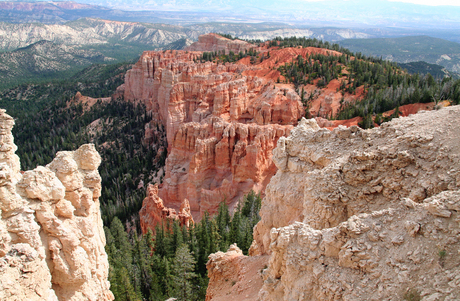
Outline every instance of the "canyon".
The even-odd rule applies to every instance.
[[[15,153],[16,149],[11,131],[15,121],[1,109],[0,114],[0,202],[0,300],[113,300],[115,296],[109,291],[108,272],[109,266],[105,249],[105,238],[100,211],[101,178],[97,170],[102,159],[92,144],[82,145],[78,150],[57,152],[55,159],[46,166],[39,166],[32,170],[21,172],[19,158]]]
[[[145,232],[149,228],[153,230],[160,220],[159,216],[164,207],[179,212],[182,203],[187,199],[194,222],[199,220],[205,211],[214,214],[221,202],[225,200],[232,210],[241,198],[251,190],[264,194],[265,188],[277,169],[272,160],[272,151],[281,137],[286,137],[306,112],[294,85],[286,83],[278,67],[290,62],[299,56],[306,57],[311,54],[340,55],[339,52],[322,48],[308,47],[292,47],[288,48],[270,47],[266,44],[255,45],[239,40],[231,40],[215,34],[207,34],[199,37],[198,41],[182,51],[146,51],[125,77],[125,83],[118,88],[114,97],[145,105],[148,111],[153,117],[152,122],[146,125],[146,144],[157,140],[159,124],[165,131],[168,156],[166,160],[163,183],[159,185],[156,199],[160,198],[163,205],[159,207],[146,199],[141,210],[141,229]],[[313,95],[308,112],[315,117],[321,127],[334,128],[341,125],[356,126],[361,119],[357,117],[351,120],[325,120],[332,114],[336,114],[342,101],[351,103],[364,96],[363,88],[359,87],[353,94],[337,92],[341,78],[332,80],[325,88],[317,88],[315,83],[304,85],[306,99]],[[254,56],[244,56],[234,63],[202,60],[203,51],[224,54],[253,52]],[[421,109],[433,108],[430,104],[402,111],[412,114]]]
[[[331,121],[324,119],[339,106],[335,95],[320,91],[322,96],[309,110],[322,117],[307,120],[302,117],[305,113],[293,85],[275,81],[284,79],[276,67],[300,55],[319,53],[334,55],[333,51],[315,48],[296,48],[270,49],[270,57],[252,64],[248,56],[234,63],[203,62],[200,55],[205,48],[215,51],[242,50],[251,46],[207,34],[184,51],[147,52],[127,75],[125,84],[117,92],[129,100],[143,103],[166,128],[168,147],[164,181],[154,199],[162,199],[166,207],[177,208],[186,197],[196,221],[205,210],[213,214],[222,198],[234,208],[240,195],[252,189],[265,193],[260,213],[261,220],[254,229],[254,241],[246,257],[235,244],[226,252],[211,254],[207,265],[210,281],[207,292],[207,300],[359,300],[405,299],[414,296],[423,300],[455,300],[460,296],[458,270],[459,227],[458,220],[460,179],[459,126],[457,121],[460,107],[438,107],[437,111],[428,112],[435,104],[418,104],[401,107],[401,117],[374,129],[364,130],[356,126],[359,120]],[[161,221],[149,214],[144,201],[142,231],[153,227]],[[358,88],[357,96],[345,95],[351,102],[363,94]],[[263,54],[264,46],[251,49]],[[323,90],[332,93],[331,86]]]
[[[285,80],[278,67],[299,57],[313,54],[340,55],[335,51],[311,47],[270,47],[266,44],[255,45],[210,34],[200,37],[196,43],[181,51],[147,51],[126,75],[125,82],[112,97],[144,105],[153,118],[145,127],[144,145],[155,146],[160,157],[167,153],[164,169],[155,174],[155,184],[146,185],[147,194],[139,213],[141,231],[146,233],[165,221],[177,221],[186,226],[200,220],[205,211],[214,214],[223,200],[234,210],[243,195],[253,190],[262,194],[261,220],[254,229],[254,240],[247,256],[234,244],[227,251],[210,254],[207,266],[210,281],[205,300],[388,300],[414,298],[422,300],[457,300],[460,295],[459,259],[460,235],[460,143],[459,106],[443,107],[448,102],[400,106],[400,117],[371,130],[364,130],[356,126],[361,118],[341,121],[325,119],[337,112],[342,99],[349,102],[357,101],[366,92],[360,87],[352,94],[339,92],[337,78],[321,89],[314,84],[304,85],[307,95],[316,95],[306,112],[295,86]],[[114,300],[108,279],[108,265],[100,210],[101,178],[97,169],[102,160],[92,144],[85,144],[75,151],[58,152],[53,162],[22,173],[11,133],[14,121],[3,109],[0,113],[0,257],[1,300]],[[220,52],[220,56],[242,53],[234,62],[204,59],[203,51]],[[98,101],[77,93],[71,102],[86,104],[86,110]],[[305,120],[306,113],[317,117]],[[144,182],[136,188],[144,189]]]

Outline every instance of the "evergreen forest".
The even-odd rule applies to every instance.
[[[224,201],[220,204],[217,216],[211,217],[207,214],[197,223],[188,228],[179,226],[177,221],[157,226],[154,235],[150,232],[143,236],[139,236],[136,231],[126,232],[121,221],[116,217],[105,230],[107,241],[106,250],[108,254],[110,267],[109,274],[109,281],[116,300],[154,300],[163,301],[170,297],[174,297],[178,300],[205,300],[208,280],[206,266],[209,254],[219,251],[225,252],[232,243],[236,243],[246,255],[253,240],[253,228],[260,218],[258,214],[261,204],[261,196],[252,192],[245,196],[231,217],[228,207]]]

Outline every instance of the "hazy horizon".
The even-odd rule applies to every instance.
[[[358,28],[398,28],[410,30],[449,30],[460,29],[460,1],[439,0],[435,2],[424,0],[375,0],[371,2],[362,0],[349,0],[345,1],[333,0],[301,0],[277,1],[251,0],[113,0],[76,0],[77,3],[99,6],[117,10],[110,15],[117,19],[117,11],[121,10],[131,14],[131,19],[136,21],[136,16],[143,17],[143,23],[151,17],[149,22],[156,23],[163,21],[174,24],[185,24],[211,22],[278,22],[296,26]],[[14,2],[45,2],[30,0]],[[170,13],[165,19],[164,12]],[[140,12],[150,12],[143,16]],[[177,18],[173,15],[177,11]]]

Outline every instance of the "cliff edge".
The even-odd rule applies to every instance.
[[[0,300],[114,300],[113,294],[109,291],[107,256],[104,249],[105,237],[99,207],[99,198],[101,190],[101,180],[97,169],[102,160],[92,144],[83,145],[76,151],[68,151],[58,152],[55,159],[45,167],[39,166],[32,171],[20,172],[19,158],[15,153],[16,149],[11,132],[14,122],[13,118],[6,114],[4,110],[0,110],[0,211],[1,215],[0,226]]]
[[[273,152],[273,160],[279,169],[266,188],[266,197],[262,200],[261,220],[255,227],[253,244],[249,252],[255,257],[265,254],[270,256],[268,268],[263,271],[264,283],[259,292],[258,300],[458,300],[460,296],[460,213],[460,105],[395,119],[375,129],[363,130],[357,127],[338,127],[332,131],[320,128],[314,119],[302,119],[287,138],[282,136]],[[231,263],[219,262],[221,268],[231,269]],[[210,268],[210,279],[217,279]],[[215,258],[210,257],[209,267]]]
[[[259,294],[260,300],[377,300],[402,299],[409,294],[420,296],[424,300],[452,300],[460,298],[460,259],[458,252],[460,245],[459,211],[460,207],[460,106],[398,118],[373,130],[340,127],[331,131],[319,128],[314,120],[302,120],[288,138],[280,138],[277,148],[273,152],[273,159],[279,170],[267,187],[267,195],[262,204],[261,221],[256,227],[254,237],[256,241],[254,250],[271,254],[269,266],[265,273],[265,283]]]

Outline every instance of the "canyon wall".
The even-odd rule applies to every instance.
[[[402,300],[411,296],[425,300],[457,300],[460,296],[460,259],[458,252],[460,248],[460,126],[459,121],[460,107],[456,106],[395,119],[373,130],[362,130],[357,127],[338,127],[332,131],[319,128],[315,120],[302,120],[288,138],[282,137],[273,151],[273,158],[278,170],[267,187],[261,210],[261,220],[255,228],[253,245],[250,251],[252,255],[270,254],[269,267],[263,272],[264,284],[259,293],[259,300]]]
[[[236,47],[248,48],[255,46],[241,41],[233,41],[214,35],[208,35],[185,51],[144,52],[140,59],[131,70],[127,72],[124,85],[119,88],[117,95],[123,95],[126,100],[143,103],[153,115],[153,119],[165,127],[168,151],[165,169],[165,177],[158,194],[166,207],[178,210],[184,199],[188,199],[194,219],[198,221],[205,210],[213,214],[221,201],[226,200],[232,208],[241,197],[252,189],[262,191],[276,170],[271,158],[271,152],[279,138],[288,135],[290,130],[305,113],[299,97],[292,87],[280,86],[275,85],[273,79],[278,77],[279,72],[268,65],[249,64],[249,59],[234,63],[197,62],[202,53],[192,49],[203,49],[207,47],[228,47],[237,51]],[[141,223],[143,229],[147,228],[145,218],[154,221],[158,217],[143,215]]]
[[[113,294],[109,291],[107,256],[104,249],[105,237],[99,207],[99,198],[101,191],[101,180],[97,168],[102,160],[92,144],[83,145],[76,151],[58,152],[55,159],[45,167],[39,166],[32,171],[20,172],[20,164],[11,132],[15,120],[0,110],[0,217],[0,300],[114,300]]]

